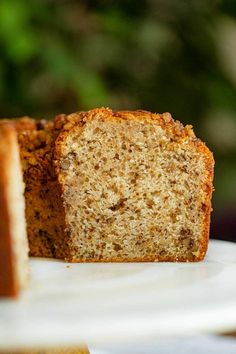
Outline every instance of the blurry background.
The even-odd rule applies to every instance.
[[[51,0],[0,0],[0,117],[6,117],[26,115],[41,118],[52,118],[55,114],[63,112],[67,113],[102,106],[109,106],[115,109],[133,109],[140,108],[156,112],[170,111],[176,119],[193,125],[197,135],[205,141],[214,152],[216,163],[214,206],[212,229],[212,237],[236,240],[236,0],[182,0],[125,0],[121,1]]]

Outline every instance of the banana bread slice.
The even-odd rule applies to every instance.
[[[55,127],[59,126],[60,132],[56,140],[54,161],[64,208],[65,228],[64,241],[67,245],[68,252],[66,259],[72,262],[86,262],[177,261],[199,261],[203,259],[207,250],[210,220],[213,172],[214,162],[212,154],[203,142],[196,138],[190,125],[185,127],[178,121],[174,121],[169,113],[155,114],[144,111],[126,111],[116,112],[102,108],[55,118]]]
[[[12,125],[5,123],[0,123],[0,161],[1,165],[0,180],[0,269],[0,296],[16,296],[19,292],[27,283],[29,273],[28,256],[28,244],[26,230],[24,192],[24,187],[20,162],[19,150],[17,140],[17,135]]]

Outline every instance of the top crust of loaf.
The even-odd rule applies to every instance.
[[[68,136],[73,133],[74,129],[79,129],[83,130],[83,127],[86,123],[95,118],[99,118],[103,121],[107,120],[115,122],[119,120],[140,120],[150,122],[159,125],[165,130],[171,141],[173,140],[176,144],[180,143],[188,145],[190,149],[199,152],[205,159],[206,177],[203,188],[205,194],[204,213],[204,225],[200,248],[198,254],[195,259],[195,261],[199,261],[203,259],[206,253],[208,245],[211,207],[211,199],[213,188],[212,184],[213,178],[214,161],[212,153],[202,141],[196,137],[190,125],[184,127],[180,122],[174,121],[169,113],[155,114],[143,110],[131,111],[113,111],[108,108],[99,108],[86,112],[75,113],[68,116],[64,115],[60,115],[55,118],[54,125],[55,129],[61,131],[56,140],[54,161],[56,170],[63,195],[63,186],[64,180],[63,173],[61,173],[60,159],[64,155],[65,141]],[[173,259],[165,259],[165,260],[173,261]],[[112,261],[119,261],[119,259],[115,259]],[[178,259],[180,262],[182,259]]]
[[[24,174],[27,180],[29,176],[37,182],[42,179],[47,180],[53,175],[53,169],[51,166],[51,162],[52,146],[54,141],[53,128],[53,122],[44,120],[37,121],[27,118],[22,118],[15,123],[14,123],[18,133],[18,140],[20,145],[21,161],[22,161]]]
[[[145,117],[152,120],[157,122],[160,126],[166,129],[170,134],[180,138],[185,138],[190,137],[200,141],[200,140],[196,138],[191,125],[188,125],[184,127],[182,123],[173,119],[170,113],[157,114],[142,110],[130,111],[113,111],[108,108],[98,108],[85,112],[79,112],[68,115],[68,116],[63,114],[59,115],[55,118],[54,124],[54,128],[65,132],[69,130],[75,126],[83,126],[88,120],[92,120],[96,117],[100,116],[104,119],[108,119],[113,120],[119,118],[126,120],[133,119],[137,120],[142,119]]]

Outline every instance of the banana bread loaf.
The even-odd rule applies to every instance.
[[[14,123],[18,131],[21,159],[26,187],[25,191],[27,227],[31,255],[36,256],[61,258],[72,262],[157,261],[199,261],[203,259],[208,245],[214,160],[210,151],[194,134],[190,126],[183,127],[181,123],[174,121],[169,114],[154,114],[143,111],[133,111],[114,112],[109,109],[102,108],[74,114],[57,116],[53,122],[37,121],[27,118],[19,119]]]

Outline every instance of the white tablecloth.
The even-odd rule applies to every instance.
[[[141,343],[135,344],[135,343],[123,345],[121,344],[117,345],[100,347],[101,348],[95,347],[97,348],[90,347],[90,354],[236,354],[236,338],[232,337],[219,336],[215,336],[200,336],[174,339],[156,340],[151,343]]]

